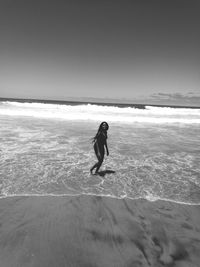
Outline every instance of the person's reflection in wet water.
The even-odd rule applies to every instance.
[[[109,128],[109,126],[107,122],[102,122],[100,125],[98,130],[97,133],[93,139],[94,145],[94,149],[96,156],[98,160],[98,162],[94,164],[92,168],[90,170],[91,174],[93,174],[93,171],[96,167],[95,174],[98,174],[98,172],[102,164],[104,159],[105,149],[106,147],[107,157],[109,154],[109,152],[107,144],[107,132]]]

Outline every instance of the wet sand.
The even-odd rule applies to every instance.
[[[123,267],[141,267],[145,266],[160,267],[164,266],[187,267],[200,267],[200,206],[190,206],[165,201],[149,202],[145,200],[139,200],[117,199],[93,196],[68,196],[62,197],[44,196],[33,196],[31,197],[13,197],[0,199],[0,267]]]

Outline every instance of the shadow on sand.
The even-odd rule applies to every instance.
[[[97,174],[103,177],[107,174],[112,174],[116,172],[112,170],[105,170],[103,171],[99,171]]]

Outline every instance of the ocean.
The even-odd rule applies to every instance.
[[[154,201],[159,199],[188,204],[200,204],[200,108],[166,107],[139,105],[134,105],[69,102],[61,103],[30,102],[17,101],[0,101],[0,196],[5,197],[17,195],[78,195],[83,194],[135,199],[142,198]],[[99,124],[103,121],[107,121],[109,125],[108,136],[108,144],[110,155],[106,156],[99,175],[91,175],[89,170],[96,161],[91,138],[96,134]]]

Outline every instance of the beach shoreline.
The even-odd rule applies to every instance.
[[[129,199],[118,199],[106,197],[85,195],[77,196],[17,196],[0,199],[0,266],[5,267],[40,267],[97,266],[105,267],[128,266],[155,266],[198,267],[200,256],[200,206],[194,205],[187,205],[161,200],[152,202],[142,199],[133,200]]]

